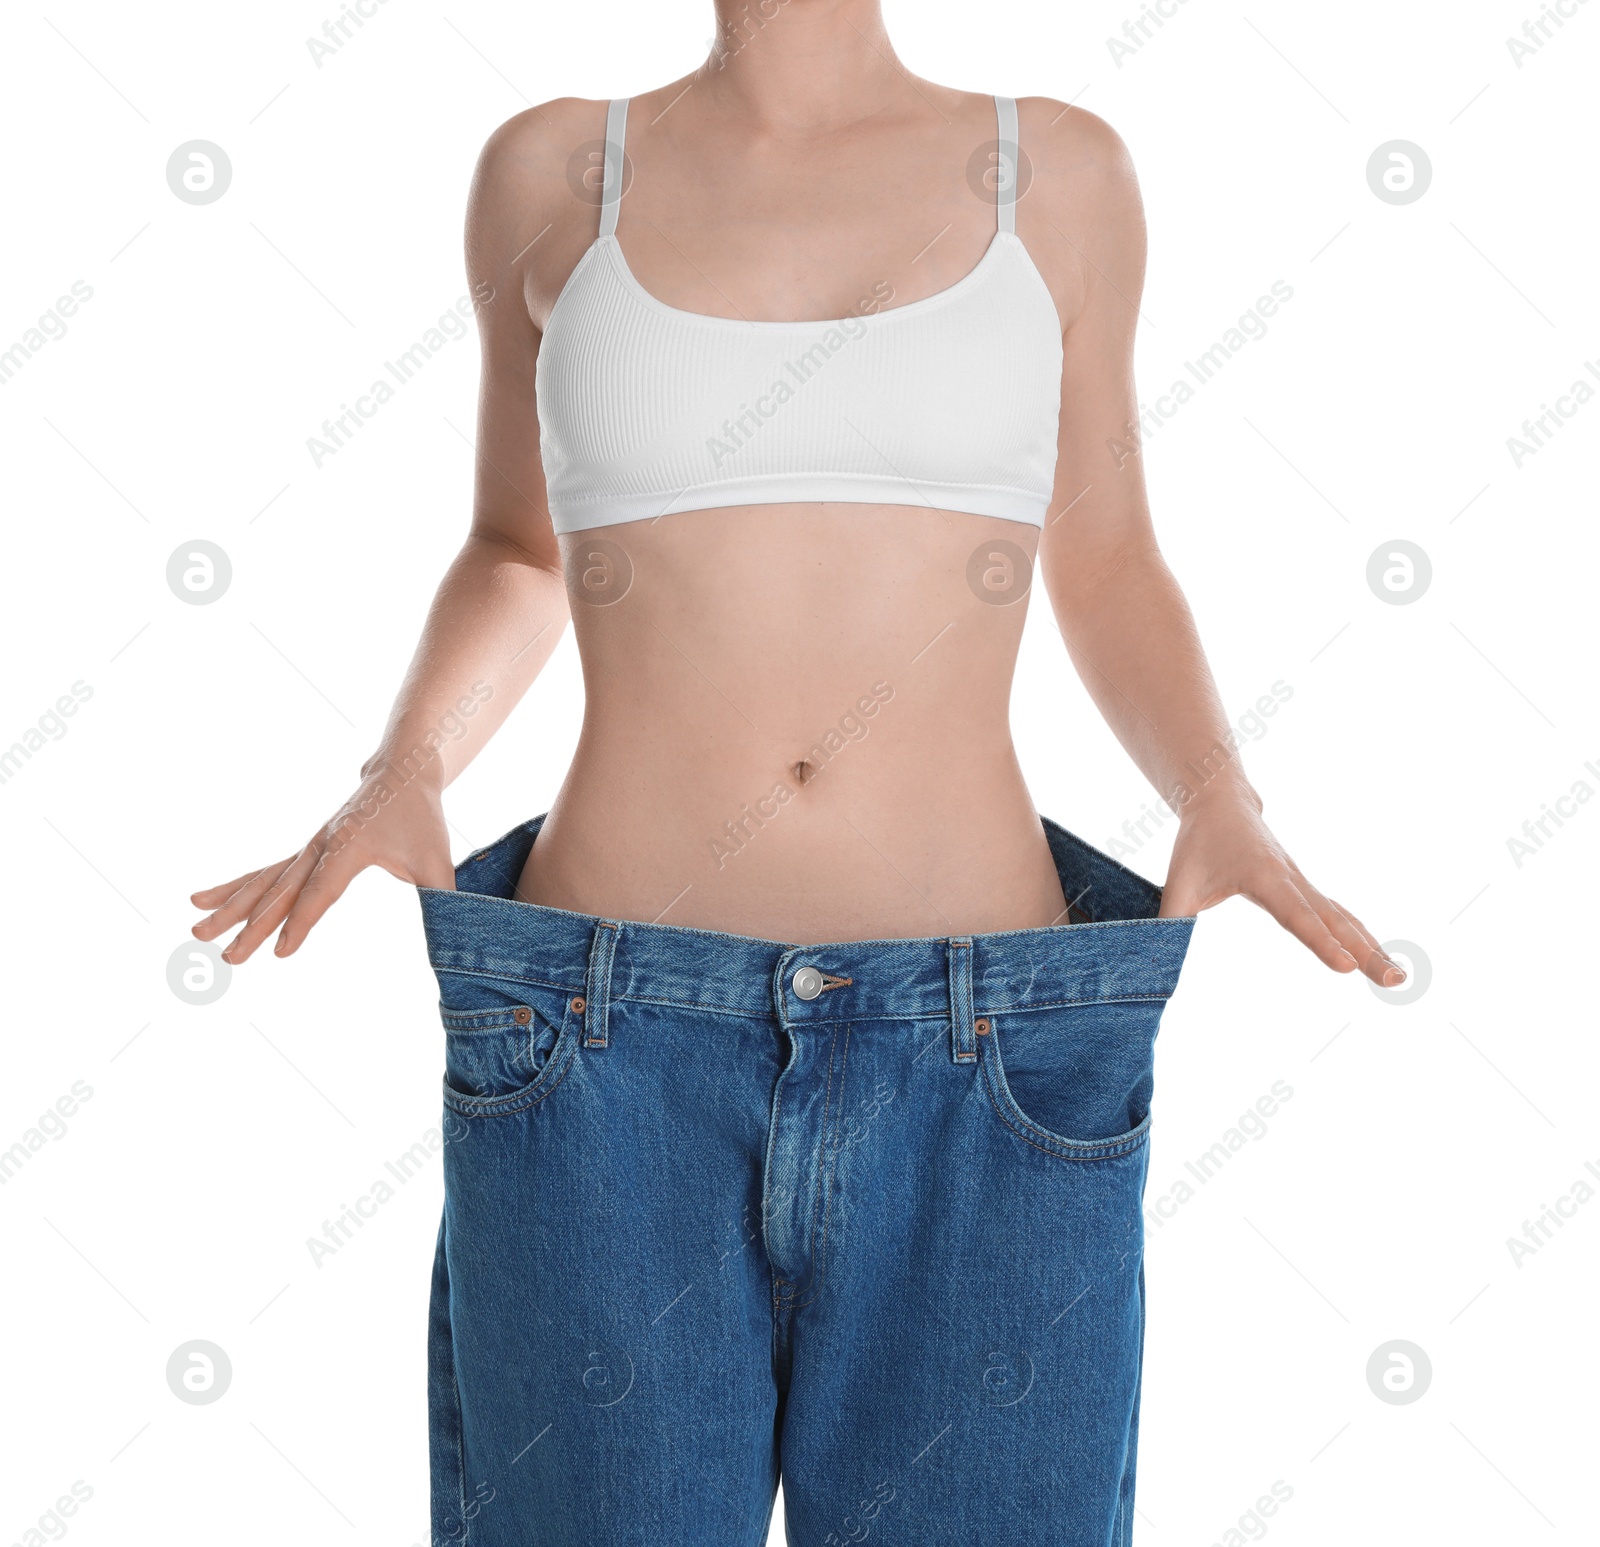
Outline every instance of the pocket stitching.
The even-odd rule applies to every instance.
[[[445,1104],[460,1115],[483,1117],[511,1115],[528,1109],[547,1098],[565,1078],[576,1055],[581,1022],[568,1005],[549,1058],[530,1083],[520,1089],[497,1096],[475,1096],[459,1091],[449,1083],[448,1072],[441,1079]],[[499,1011],[455,1013],[468,1015],[500,1015]],[[508,1024],[516,1025],[510,1011],[503,1013]]]
[[[1056,1158],[1085,1161],[1117,1158],[1135,1151],[1147,1141],[1153,1113],[1148,1110],[1142,1122],[1126,1133],[1101,1140],[1075,1140],[1054,1133],[1037,1124],[1024,1113],[1011,1094],[1005,1079],[995,1032],[979,1040],[988,1044],[979,1061],[985,1085],[996,1114],[1008,1129],[1031,1146]],[[1038,1137],[1031,1137],[1018,1122]]]
[[[474,1097],[465,1095],[448,1084],[447,1077],[442,1082],[446,1104],[463,1116],[490,1117],[515,1114],[535,1106],[551,1095],[567,1075],[578,1051],[575,1035],[565,1054],[558,1058],[555,1054],[536,1080],[526,1089],[497,1097]],[[542,1084],[549,1076],[550,1084]]]
[[[521,1024],[516,1019],[515,1009],[502,1008],[480,1011],[455,1011],[441,1006],[440,1012],[442,1025],[446,1032],[473,1034],[513,1029]],[[532,1005],[520,1007],[533,1011]]]

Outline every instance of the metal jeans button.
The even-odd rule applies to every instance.
[[[819,996],[823,989],[823,974],[814,966],[803,966],[795,971],[791,980],[791,985],[796,995],[803,1000],[812,1000]]]

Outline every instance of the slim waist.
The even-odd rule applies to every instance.
[[[607,996],[731,1014],[770,1015],[779,1003],[788,1020],[948,1017],[957,983],[969,984],[973,1015],[1072,1003],[1168,998],[1174,991],[1195,921],[1192,917],[1159,919],[1160,889],[1046,817],[1040,819],[1076,923],[953,937],[915,937],[800,944],[689,927],[607,918],[514,900],[512,892],[545,817],[542,813],[468,857],[456,869],[456,891],[418,887],[429,959],[434,970],[539,984],[576,996],[585,993],[602,961]]]

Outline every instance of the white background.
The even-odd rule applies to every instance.
[[[167,965],[194,919],[187,894],[295,849],[353,785],[467,515],[477,341],[452,343],[344,449],[317,469],[305,441],[465,292],[459,229],[474,156],[496,122],[549,96],[636,94],[694,67],[712,30],[708,8],[678,0],[595,8],[391,1],[320,70],[305,44],[332,11],[309,5],[99,4],[6,13],[1,349],[79,280],[93,298],[0,389],[0,454],[8,519],[0,747],[20,738],[78,681],[93,694],[1,788],[8,1010],[0,1149],[19,1141],[77,1080],[93,1094],[0,1188],[5,1261],[0,1543],[19,1541],[76,1479],[94,1494],[65,1525],[79,1542],[425,1543],[424,1317],[442,1187],[436,1161],[318,1268],[305,1243],[437,1123],[441,1042],[414,894],[378,872],[363,877],[291,962],[258,956],[204,1009],[168,989]],[[1283,682],[1293,693],[1244,752],[1275,829],[1314,881],[1432,966],[1427,992],[1405,1005],[1327,971],[1246,902],[1205,914],[1160,1040],[1152,1202],[1279,1079],[1293,1090],[1265,1131],[1152,1231],[1138,1538],[1149,1547],[1268,1537],[1282,1544],[1594,1542],[1596,1197],[1519,1264],[1506,1243],[1600,1161],[1588,905],[1600,810],[1584,803],[1519,867],[1506,842],[1579,781],[1600,790],[1593,662],[1595,404],[1518,467],[1506,441],[1597,359],[1594,98],[1600,4],[1586,5],[1519,69],[1505,43],[1530,13],[1517,3],[1315,6],[1192,0],[1120,67],[1105,44],[1138,4],[893,5],[889,31],[912,70],[969,89],[1079,100],[1123,133],[1141,175],[1152,249],[1137,363],[1150,401],[1278,280],[1294,298],[1145,448],[1161,540],[1193,603],[1232,714]],[[1104,846],[1152,797],[1087,703],[1040,598],[1030,615],[1012,720],[1037,806]],[[580,677],[569,633],[521,711],[446,797],[458,856],[550,804],[580,723]],[[233,584],[214,606],[184,605],[165,584],[168,555],[202,537],[231,556]],[[167,190],[167,157],[191,138],[220,143],[234,166],[225,197],[192,207]],[[215,1405],[184,1405],[166,1387],[168,1355],[195,1338],[227,1351],[233,1384]],[[1396,207],[1368,189],[1367,158],[1393,138],[1420,144],[1434,168],[1426,195]],[[1420,1401],[1392,1406],[1368,1389],[1368,1356],[1397,1338],[1425,1349],[1433,1377]],[[1382,602],[1365,581],[1369,555],[1398,538],[1427,552],[1432,585],[1407,606]],[[1270,1520],[1237,1523],[1276,1480],[1293,1494]],[[1163,877],[1171,822],[1131,862]]]

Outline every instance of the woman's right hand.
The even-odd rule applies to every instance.
[[[430,769],[401,783],[391,769],[366,774],[359,789],[295,856],[191,895],[195,906],[213,911],[191,930],[196,938],[209,942],[243,920],[244,926],[221,954],[233,966],[248,959],[270,932],[281,927],[274,954],[292,955],[311,929],[360,871],[375,864],[411,884],[453,890],[454,876],[438,781],[427,776],[439,767],[436,759]]]

